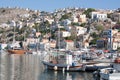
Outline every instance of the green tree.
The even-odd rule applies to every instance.
[[[50,24],[48,20],[47,19],[44,23],[43,21],[44,25],[44,26],[49,27],[50,27]]]
[[[73,36],[69,36],[71,37],[66,37],[65,40],[74,40],[76,38]]]
[[[90,45],[95,45],[97,41],[99,38],[99,37],[95,38],[94,39],[90,41]]]
[[[104,27],[103,26],[99,24],[99,25],[96,26],[96,30],[98,30],[100,32],[104,30]]]
[[[120,29],[118,29],[118,32],[120,32]]]
[[[74,26],[80,26],[79,23],[72,22],[71,25]]]
[[[118,21],[117,24],[120,25],[120,21]]]
[[[91,32],[91,36],[94,38],[100,37],[95,33],[97,32],[93,32],[92,34]]]
[[[120,52],[120,47],[119,48],[118,46],[117,51]]]
[[[108,13],[107,16],[109,18],[111,18],[112,13]]]
[[[83,23],[79,26],[85,27],[86,23]]]
[[[96,10],[92,8],[89,8],[82,13],[86,14],[86,17],[91,18],[90,14],[93,10],[94,11]]]
[[[40,24],[38,23],[34,23],[34,27],[33,25],[34,29],[36,29],[38,33],[40,29]]]
[[[33,19],[34,18],[37,18],[37,15],[36,14],[32,14]]]
[[[73,13],[67,13],[63,15],[62,16],[59,20],[62,21],[62,20],[71,18],[72,14]]]

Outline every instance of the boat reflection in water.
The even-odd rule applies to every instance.
[[[40,80],[93,80],[93,78],[92,73],[88,72],[87,73],[85,72],[67,72],[57,71],[49,70],[45,70],[44,72],[40,74],[39,79]]]

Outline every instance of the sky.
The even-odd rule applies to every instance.
[[[15,6],[23,8],[29,8],[34,10],[47,11],[51,12],[55,10],[56,9],[64,8],[73,7],[89,8],[104,9],[116,9],[120,7],[120,0],[1,0],[0,3],[0,7],[9,7],[7,6],[12,7],[17,7]]]

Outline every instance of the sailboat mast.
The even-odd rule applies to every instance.
[[[58,29],[58,48],[60,51],[60,28],[58,26],[59,31]]]
[[[110,50],[112,50],[112,25],[110,25]]]
[[[15,28],[17,25],[15,21],[13,21],[13,25],[14,23],[13,28],[13,43],[15,43]]]

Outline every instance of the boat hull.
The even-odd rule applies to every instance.
[[[95,71],[100,69],[112,67],[110,66],[86,66],[85,72],[86,71]]]
[[[11,54],[25,54],[26,51],[24,50],[9,50],[7,51]]]
[[[116,63],[120,63],[120,58],[116,58],[114,62]]]
[[[46,67],[46,69],[54,70],[59,71],[85,71],[85,67],[81,64],[82,65],[73,66],[61,64],[55,64],[43,61],[43,63]]]
[[[95,71],[100,69],[112,67],[112,65],[110,64],[105,63],[107,64],[103,64],[99,63],[99,64],[87,65],[86,66],[86,71]]]

